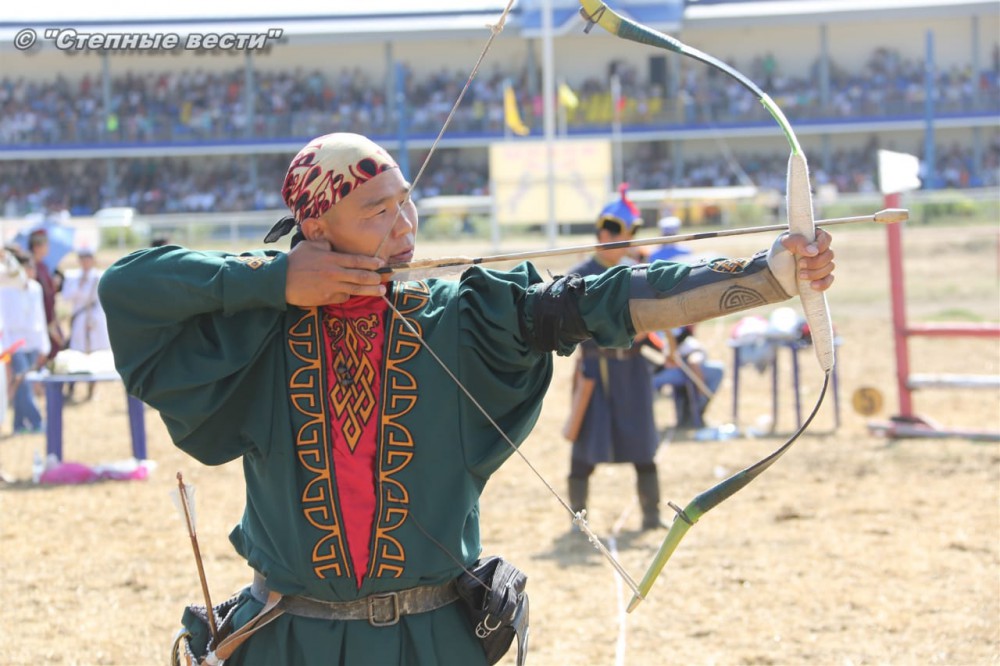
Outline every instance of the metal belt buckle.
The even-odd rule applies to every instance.
[[[397,592],[390,592],[382,594],[373,594],[368,597],[368,620],[370,624],[375,627],[390,626],[398,623],[400,615],[399,597]],[[384,611],[388,611],[389,619],[381,619],[386,615]],[[385,608],[388,602],[389,607]]]

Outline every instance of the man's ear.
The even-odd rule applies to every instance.
[[[322,222],[317,218],[307,218],[300,223],[300,229],[307,240],[317,240],[323,238]]]

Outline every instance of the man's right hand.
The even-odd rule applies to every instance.
[[[331,250],[328,241],[305,241],[299,242],[287,255],[288,263],[285,294],[287,303],[299,307],[310,307],[342,303],[352,296],[382,296],[387,292],[382,280],[382,276],[373,271],[385,265],[384,261],[375,257],[339,253]]]

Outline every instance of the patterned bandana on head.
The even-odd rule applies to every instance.
[[[363,184],[386,170],[399,167],[394,159],[382,148],[364,136],[351,133],[332,133],[313,140],[294,157],[287,171],[282,190],[282,197],[293,215],[280,220],[265,237],[265,242],[274,242],[289,232],[305,219],[321,217],[333,206]]]

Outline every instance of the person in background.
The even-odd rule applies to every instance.
[[[664,363],[655,373],[653,379],[654,391],[658,392],[668,385],[673,387],[673,396],[678,428],[684,429],[704,427],[704,413],[709,401],[718,389],[723,377],[724,364],[708,359],[706,348],[694,335],[694,326],[683,326],[660,333]],[[664,260],[692,264],[696,259],[689,249],[680,243],[669,243],[661,246],[649,256],[649,261]],[[681,220],[668,208],[658,222],[658,228],[661,236],[673,236],[680,232]]]
[[[82,248],[77,251],[79,269],[67,270],[60,293],[60,298],[69,305],[70,314],[68,349],[87,354],[110,349],[106,317],[98,296],[98,283],[104,272],[96,268],[94,252],[88,248]],[[67,398],[72,400],[74,396],[74,383],[66,383]],[[88,381],[86,401],[92,399],[95,383]]]
[[[658,392],[668,385],[673,387],[673,398],[677,420],[677,429],[697,429],[705,426],[704,414],[709,402],[722,382],[725,367],[723,363],[709,359],[705,347],[694,335],[694,325],[675,328],[665,333],[664,356],[664,365],[653,374],[653,389]]]
[[[28,235],[28,249],[33,261],[35,278],[41,287],[43,298],[47,330],[50,342],[44,360],[47,361],[55,357],[58,352],[65,348],[66,340],[56,314],[56,296],[58,289],[53,276],[44,261],[49,251],[49,243],[48,234],[43,230],[37,230]]]
[[[10,399],[13,376],[10,365],[15,347],[6,345],[3,335],[4,327],[3,314],[3,293],[0,289],[0,428],[6,422]],[[0,248],[0,287],[20,287],[24,282],[26,278],[20,259],[22,252],[16,247],[6,248]],[[9,477],[0,468],[0,482],[9,483],[14,480]],[[19,344],[24,344],[22,339]]]
[[[651,365],[640,352],[645,336],[638,336],[630,348],[602,348],[593,340],[584,341],[579,348],[569,423],[579,425],[567,428],[563,435],[573,442],[568,483],[570,506],[577,513],[587,507],[590,478],[598,463],[630,463],[635,466],[643,530],[664,526],[660,516],[660,492],[657,467],[654,457],[659,441],[654,415]],[[601,244],[632,239],[642,220],[639,210],[627,197],[627,185],[619,189],[619,199],[606,206],[599,214],[596,224],[597,241]],[[583,276],[595,276],[631,260],[628,248],[597,249],[591,257],[569,269],[568,273]]]
[[[678,261],[691,264],[692,256],[691,250],[679,243],[666,243],[651,253],[648,258],[649,262],[660,260],[671,261]],[[658,220],[657,227],[661,236],[672,236],[678,234],[681,227],[681,220],[668,209],[665,215]]]
[[[4,324],[2,334],[2,349],[14,349],[10,360],[13,400],[13,434],[37,433],[44,430],[43,419],[30,384],[24,380],[26,373],[37,370],[44,365],[50,350],[50,341],[47,331],[42,287],[36,279],[36,265],[32,256],[20,253],[17,258],[24,272],[22,276],[12,284],[6,283],[0,286],[0,307]]]
[[[294,232],[290,251],[202,252],[174,246],[141,249],[107,268],[98,289],[107,317],[115,362],[129,392],[160,412],[173,443],[208,466],[241,459],[246,493],[245,511],[229,540],[254,571],[252,584],[226,603],[229,654],[219,655],[205,620],[190,608],[176,646],[176,662],[197,663],[210,650],[230,666],[370,664],[487,664],[487,657],[470,608],[458,602],[458,590],[482,557],[479,497],[492,476],[527,438],[538,419],[553,373],[553,352],[568,356],[584,339],[625,350],[638,335],[720,315],[720,291],[735,288],[753,290],[764,303],[790,299],[799,271],[820,291],[832,284],[833,256],[826,231],[810,244],[802,236],[780,236],[770,250],[738,263],[742,269],[692,275],[690,267],[660,261],[650,266],[614,266],[601,274],[544,280],[530,262],[503,272],[472,266],[457,279],[404,279],[379,270],[413,259],[419,220],[408,183],[390,152],[358,133],[335,133],[313,139],[291,160],[281,193],[292,214],[280,220],[264,240],[270,242]],[[505,627],[527,626],[520,590],[502,588],[518,609]],[[623,235],[634,220],[608,218],[604,233]]]

